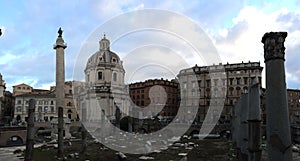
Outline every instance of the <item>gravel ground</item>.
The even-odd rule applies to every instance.
[[[140,157],[147,158],[148,156],[148,160],[163,161],[219,161],[236,160],[232,157],[234,152],[231,148],[230,142],[224,139],[209,139],[205,140],[191,139],[184,139],[186,140],[181,140],[171,146],[167,149],[160,152],[155,152],[147,154],[142,155],[142,154],[137,155],[133,154],[125,154],[127,158],[126,161],[141,161]],[[91,141],[88,144],[86,153],[80,154],[81,145],[80,141],[73,141],[71,146],[66,146],[64,151],[66,160],[75,161],[83,161],[87,160],[94,161],[118,161],[120,160],[116,154],[117,152],[113,150],[106,148],[102,144]],[[43,147],[35,149],[34,155],[34,161],[48,161],[59,160],[55,157],[56,153],[56,149],[53,147]],[[188,147],[188,142],[190,144]]]

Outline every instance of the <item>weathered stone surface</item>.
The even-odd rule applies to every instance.
[[[28,116],[27,133],[26,149],[25,156],[25,161],[29,161],[33,160],[33,156],[34,140],[35,131],[34,124],[35,107],[35,101],[32,99],[29,100]]]
[[[55,88],[56,96],[56,107],[58,111],[58,150],[57,155],[58,157],[62,157],[63,155],[63,123],[64,125],[63,114],[64,102],[65,94],[64,90],[65,74],[65,66],[64,53],[64,49],[68,46],[66,46],[62,37],[62,31],[60,27],[58,32],[59,34],[57,38],[56,43],[53,48],[54,49],[56,50],[56,90]]]
[[[240,98],[241,104],[240,110],[241,116],[240,135],[241,133],[241,151],[244,156],[245,154],[245,158],[248,154],[248,122],[248,112],[249,104],[248,100],[249,98],[247,94],[243,94]]]
[[[285,39],[287,36],[287,32],[268,32],[270,33],[265,33],[262,39],[262,43],[264,43],[264,53],[265,61],[267,61],[273,59],[283,59],[284,61],[284,56],[285,54],[284,49],[285,51],[284,43]]]
[[[260,161],[261,159],[261,131],[260,133],[261,125],[261,121],[260,102],[260,96],[259,92],[260,88],[259,83],[255,84],[250,87],[248,95],[249,95],[249,106],[248,125],[249,141],[248,143],[249,159],[247,160],[252,161]]]
[[[290,125],[288,115],[287,101],[286,84],[285,78],[284,55],[284,49],[285,51],[284,43],[287,33],[285,32],[271,32],[264,35],[262,39],[262,43],[264,43],[264,51],[266,67],[266,97],[267,135],[268,157],[268,161],[292,161],[291,139],[290,130]]]
[[[260,103],[260,94],[259,89],[260,91],[260,86],[258,82],[257,84],[255,84],[250,87],[248,95],[249,95],[249,111],[248,120],[261,120]]]

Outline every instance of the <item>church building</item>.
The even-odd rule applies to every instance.
[[[85,122],[96,123],[100,123],[102,119],[113,121],[116,120],[116,111],[119,111],[123,116],[128,114],[129,101],[128,100],[129,96],[124,83],[124,79],[125,71],[123,67],[123,63],[118,55],[110,50],[110,42],[105,35],[99,42],[99,50],[94,53],[88,60],[84,71],[85,73],[85,87],[83,91],[79,95],[78,110],[80,114],[80,118]],[[100,118],[105,114],[106,118]]]

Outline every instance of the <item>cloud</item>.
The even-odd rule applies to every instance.
[[[286,68],[288,75],[288,85],[292,85],[298,84],[298,88],[300,84],[295,82],[299,80],[300,76],[293,72],[299,70],[299,64],[296,60],[300,60],[300,55],[295,53],[299,52],[300,42],[297,38],[299,35],[300,28],[296,29],[297,28],[293,27],[299,25],[299,16],[296,12],[287,10],[286,8],[282,8],[278,10],[269,13],[265,13],[264,10],[259,10],[255,7],[251,6],[245,6],[233,20],[232,18],[233,25],[228,28],[222,28],[213,36],[215,40],[215,44],[223,61],[223,62],[236,63],[243,61],[257,61],[264,62],[263,51],[263,44],[261,43],[261,39],[264,33],[272,31],[286,31],[290,34],[286,39],[285,46],[287,47],[286,52]],[[263,71],[263,87],[265,83],[264,79],[266,74]],[[290,86],[290,88],[296,88],[296,86]],[[263,67],[265,65],[262,63]]]
[[[44,87],[55,80],[55,52],[52,48],[57,36],[57,28],[62,27],[64,31],[63,36],[68,46],[65,51],[66,67],[66,80],[72,80],[73,70],[83,73],[87,59],[92,54],[98,50],[98,42],[104,31],[97,31],[96,29],[112,18],[125,12],[147,8],[155,8],[179,13],[185,15],[201,26],[214,42],[224,63],[228,62],[233,63],[250,60],[263,62],[263,45],[260,41],[264,32],[284,30],[289,32],[286,42],[286,68],[288,75],[288,87],[293,88],[300,87],[299,80],[298,54],[300,43],[299,37],[300,19],[297,2],[283,1],[279,3],[244,1],[229,3],[227,1],[219,0],[213,2],[192,0],[179,2],[170,0],[162,1],[138,1],[132,0],[118,1],[114,0],[90,1],[67,0],[63,1],[30,1],[8,1],[3,3],[1,10],[6,15],[0,17],[0,26],[4,31],[0,39],[0,62],[1,72],[8,86],[18,83],[31,83],[37,87]],[[204,64],[193,51],[190,47],[188,42],[184,42],[174,37],[161,34],[139,34],[135,33],[120,40],[113,48],[122,58],[132,50],[150,44],[157,44],[169,47],[184,58],[191,66],[195,64]],[[184,22],[177,24],[175,16],[172,20],[160,17],[155,19],[159,25],[163,22],[193,35],[199,31],[194,28],[187,29]],[[123,19],[124,23],[115,24],[107,34],[110,38],[118,28],[127,28],[123,24],[131,19]],[[79,66],[76,62],[80,51],[86,51],[87,57],[80,60]],[[96,32],[98,33],[91,43],[87,38]],[[140,20],[140,24],[146,24],[150,19]],[[149,50],[150,54],[156,50]],[[153,71],[148,74],[154,76]],[[33,83],[32,78],[38,80]],[[208,51],[200,54],[205,54],[212,51]],[[90,45],[85,46],[86,42]]]

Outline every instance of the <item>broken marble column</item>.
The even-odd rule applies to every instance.
[[[249,156],[249,161],[260,161],[261,159],[261,151],[262,153],[261,146],[261,121],[260,102],[260,94],[259,89],[260,91],[260,87],[259,83],[255,84],[254,84],[250,87],[248,95],[249,97],[249,104],[248,123],[248,128],[249,140],[248,144]]]
[[[83,123],[81,125],[81,140],[82,138],[81,152],[82,154],[86,153],[87,147],[87,133],[88,133]]]
[[[60,123],[63,123],[63,107],[58,107],[58,147],[57,156],[59,157],[63,157],[63,124]]]
[[[235,136],[236,134],[235,138],[236,142],[237,156],[239,158],[241,158],[241,145],[242,141],[241,130],[241,102],[239,99],[235,105],[236,117],[236,125]]]
[[[129,109],[129,113],[128,122],[128,132],[130,132],[131,134],[133,127],[132,129],[133,120],[132,116],[133,116],[132,112],[132,108],[130,105]]]
[[[101,139],[102,144],[105,139],[105,133],[104,135],[105,131],[105,116],[106,118],[105,114],[105,110],[103,108],[101,111],[101,135],[100,133]]]
[[[236,106],[235,106],[231,108],[231,113],[232,117],[231,122],[231,135],[232,133],[231,137],[232,141],[234,147],[236,147],[236,134],[237,130],[236,132],[237,127],[236,120],[237,117],[236,112]]]
[[[267,138],[268,160],[271,161],[292,161],[292,147],[290,131],[290,126],[288,114],[287,97],[286,85],[285,76],[284,58],[285,52],[284,41],[287,36],[287,32],[268,32],[270,33],[265,33],[262,39],[262,43],[264,44],[264,54],[266,70],[266,116],[267,120],[266,124],[267,128]]]
[[[240,133],[241,141],[240,145],[241,153],[240,161],[247,161],[248,159],[248,105],[249,107],[248,100],[248,96],[247,94],[243,94],[239,99],[241,103],[240,104]]]
[[[34,124],[35,106],[35,101],[32,99],[30,99],[29,102],[28,114],[27,131],[26,146],[25,157],[25,161],[31,161],[33,160],[33,156],[34,140],[35,131]]]

